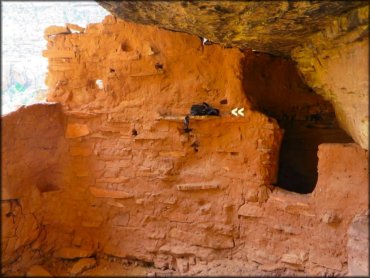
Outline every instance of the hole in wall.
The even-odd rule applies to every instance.
[[[284,134],[279,155],[279,171],[276,186],[298,193],[311,193],[316,186],[318,175],[317,169],[318,161],[317,153],[319,145],[323,143],[348,143],[354,141],[338,125],[333,107],[330,102],[326,101],[305,84],[299,75],[293,60],[273,56],[267,54],[249,51],[245,51],[246,56],[243,66],[244,75],[243,84],[245,92],[255,109],[277,120],[280,127],[284,130]]]
[[[98,79],[98,80],[95,81],[96,86],[100,89],[103,89],[104,87],[103,80]]]
[[[163,64],[159,63],[156,63],[155,65],[155,69],[160,72],[163,72]]]
[[[130,42],[125,42],[121,43],[119,51],[120,50],[126,52],[128,52],[133,51],[133,47],[128,43]]]
[[[136,129],[132,129],[131,133],[133,137],[134,136],[137,136],[138,135],[138,131]]]

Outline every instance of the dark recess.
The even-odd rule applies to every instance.
[[[280,127],[285,130],[280,150],[278,178],[276,186],[299,193],[311,193],[316,186],[318,175],[317,169],[318,161],[317,153],[319,145],[323,143],[346,143],[354,141],[337,125],[334,110],[330,102],[326,101],[305,84],[298,73],[295,64],[292,60],[261,53],[245,51],[245,59],[243,65],[243,84],[245,92],[256,110],[276,119]]]

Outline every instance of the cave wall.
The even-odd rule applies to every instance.
[[[207,38],[213,42],[242,49],[249,48],[262,52],[289,57],[291,52],[297,45],[306,41],[309,36],[324,29],[327,24],[340,15],[349,11],[369,5],[364,1],[289,1],[285,0],[279,1],[142,1],[134,2],[127,0],[119,1],[97,1],[98,4],[114,15],[121,19],[135,23],[152,25],[171,30],[189,33]]]
[[[317,93],[321,95],[332,103],[340,126],[363,148],[368,150],[369,142],[368,136],[369,118],[368,106],[369,100],[369,81],[368,83],[369,69],[368,7],[363,7],[348,12],[333,20],[326,26],[325,30],[319,32],[311,36],[306,42],[292,50],[292,58],[297,62],[297,66],[307,84]]]
[[[33,236],[23,245],[27,246],[38,237],[33,249],[44,259],[52,257],[67,259],[91,256],[98,253],[153,262],[158,267],[179,268],[179,262],[189,265],[216,259],[233,259],[248,267],[252,273],[273,273],[343,274],[347,272],[346,234],[353,217],[367,209],[367,153],[355,144],[346,145],[338,144],[320,147],[319,182],[313,194],[302,195],[275,188],[271,184],[276,182],[278,166],[278,154],[282,133],[276,121],[254,110],[243,89],[243,62],[246,56],[237,49],[225,49],[218,45],[202,46],[198,37],[128,23],[109,16],[102,23],[88,25],[84,33],[49,35],[48,49],[42,54],[50,60],[47,81],[49,88],[49,101],[61,102],[64,115],[57,119],[36,114],[28,108],[3,117],[18,122],[22,119],[33,119],[31,126],[37,126],[44,121],[55,125],[40,131],[13,124],[15,128],[7,128],[8,142],[24,136],[23,142],[3,149],[3,156],[10,158],[20,150],[39,165],[48,165],[46,175],[52,177],[44,186],[29,186],[27,171],[16,172],[21,180],[3,181],[10,187],[31,190],[28,195],[13,196],[21,203],[29,203],[43,233]],[[183,118],[192,104],[203,100],[220,109],[222,117],[190,119],[190,136],[181,131]],[[29,257],[12,253],[16,248],[9,245],[3,252],[14,260],[7,260],[7,269],[23,268]],[[48,150],[47,160],[26,142],[38,142],[50,133],[57,135],[46,140],[56,152]],[[230,116],[230,109],[245,106],[245,117]],[[352,164],[347,166],[347,161],[333,156],[350,157]],[[11,166],[14,162],[6,160],[3,169]],[[53,105],[54,113],[60,115],[59,106]],[[96,85],[96,80],[102,80],[103,89]],[[341,203],[344,198],[351,211]],[[226,99],[228,104],[219,104]]]

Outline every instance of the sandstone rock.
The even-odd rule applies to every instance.
[[[71,259],[88,257],[92,256],[94,252],[93,250],[87,250],[79,248],[67,247],[63,248],[62,248],[57,251],[56,250],[55,256],[59,258],[67,259]]]
[[[34,265],[27,271],[26,276],[29,277],[53,277],[46,269],[39,265]]]
[[[321,218],[322,222],[326,223],[327,224],[332,224],[341,222],[341,220],[339,216],[334,212],[332,211],[328,211],[323,214]]]
[[[294,253],[287,253],[282,255],[281,261],[285,263],[297,265],[303,265],[304,261],[306,261],[308,257],[308,253],[306,252],[300,251],[302,252]]]
[[[142,54],[148,56],[154,55],[155,53],[152,48],[152,47],[148,45],[144,45],[143,48]]]
[[[74,30],[79,32],[82,33],[85,31],[85,28],[79,26],[75,24],[67,23],[66,24],[66,28],[68,28],[70,30]]]
[[[325,29],[310,37],[308,41],[300,47],[296,47],[292,52],[292,57],[297,63],[298,68],[308,85],[333,104],[338,122],[343,129],[364,149],[368,149],[369,144],[368,123],[369,116],[368,109],[368,65],[369,48],[368,40],[363,39],[364,30],[368,30],[368,16],[369,10],[367,6],[362,8],[355,9],[345,13],[331,22]],[[355,70],[356,74],[352,76],[351,75]]]
[[[275,263],[273,264],[263,264],[259,266],[259,269],[263,271],[269,272],[273,272],[274,273],[279,270],[285,269],[287,267],[284,264],[280,263]]]
[[[61,34],[68,34],[70,33],[70,29],[69,31],[68,27],[60,26],[48,26],[44,31],[44,36],[45,40],[48,40],[49,36]]]
[[[212,252],[213,251],[209,248],[205,248],[194,246],[190,246],[184,243],[177,243],[175,244],[171,243],[167,243],[163,245],[159,248],[160,252],[173,254],[179,256],[185,256],[190,254],[194,256],[196,255],[199,259],[205,260],[211,256]]]
[[[90,133],[87,125],[83,124],[68,124],[65,135],[66,138],[76,138],[88,135]]]
[[[111,200],[110,199],[107,203],[108,205],[120,208],[124,208],[125,207],[122,203]]]
[[[250,189],[246,189],[245,201],[246,200],[248,202],[258,202],[258,189],[256,188],[252,188]]]
[[[271,190],[266,186],[260,186],[258,189],[258,202],[262,203],[267,201],[271,192]]]
[[[83,272],[96,266],[96,260],[93,258],[85,258],[81,259],[73,265],[69,272],[73,275],[77,275]]]
[[[176,186],[179,191],[184,191],[201,190],[217,189],[220,187],[219,183],[214,182],[210,183],[205,182],[203,183],[195,183],[179,184]]]
[[[169,236],[182,241],[188,244],[193,245],[216,249],[226,249],[234,247],[234,242],[231,236],[220,235],[216,234],[209,234],[209,235],[202,233],[193,233],[185,231],[176,228],[170,229]]]
[[[262,217],[264,209],[257,205],[249,203],[247,203],[240,207],[237,214],[245,217]]]
[[[176,268],[181,274],[184,273],[188,272],[189,268],[189,263],[187,259],[183,258],[177,258],[176,261]]]
[[[169,267],[173,260],[172,256],[168,255],[160,254],[154,258],[154,266],[159,269],[165,269],[169,268]]]
[[[325,24],[331,21],[343,12],[367,4],[354,2],[347,3],[324,1],[313,3],[298,2],[291,5],[286,1],[256,3],[252,2],[228,1],[224,2],[214,1],[181,3],[183,2],[168,2],[138,3],[133,5],[128,1],[113,2],[109,1],[99,1],[100,5],[119,18],[136,23],[156,25],[162,28],[190,33],[224,45],[231,45],[243,48],[247,47],[263,52],[289,55],[291,49],[305,41],[307,36],[325,28]],[[230,15],[237,13],[240,19],[236,22]]]
[[[279,224],[281,223],[275,223],[277,224],[273,224],[271,227],[277,230],[282,231],[288,234],[296,235],[300,234],[301,230],[300,231],[299,227],[287,225]]]
[[[313,212],[311,212],[311,207],[306,203],[297,202],[295,203],[286,204],[285,209],[286,212],[293,214],[301,214],[307,216],[315,216]]]
[[[269,265],[277,263],[278,259],[278,257],[277,255],[272,253],[265,250],[250,250],[248,256],[248,260],[249,260],[265,265]]]

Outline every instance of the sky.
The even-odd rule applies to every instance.
[[[21,105],[34,103],[40,101],[39,92],[44,92],[48,89],[45,84],[45,79],[47,68],[47,59],[42,56],[42,51],[46,49],[47,42],[43,37],[44,30],[51,25],[63,26],[67,23],[73,23],[85,28],[87,24],[101,22],[105,16],[110,14],[94,1],[20,1],[2,1],[1,4],[2,31],[1,29],[2,43],[2,115],[14,110]]]

